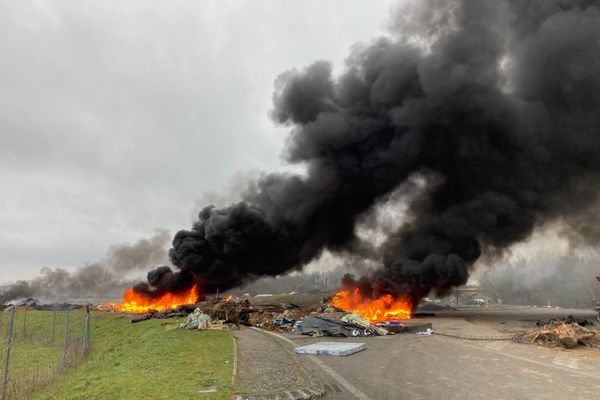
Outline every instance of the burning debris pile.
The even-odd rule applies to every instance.
[[[187,303],[153,309],[158,304],[155,299],[137,297],[135,307],[129,302],[131,298],[126,295],[124,303],[99,306],[97,310],[111,312],[122,312],[132,314],[131,322],[135,323],[151,319],[186,318],[179,328],[190,329],[234,329],[240,325],[251,326],[276,332],[315,336],[369,336],[399,333],[408,331],[401,322],[411,318],[410,310],[405,303],[391,302],[385,300],[376,300],[372,304],[353,302],[346,292],[341,292],[332,297],[323,299],[319,305],[301,307],[294,304],[251,304],[249,300],[235,300],[231,297],[197,301],[191,301]],[[402,305],[402,308],[395,309],[390,307]],[[354,306],[346,308],[343,304]],[[194,296],[186,299],[196,299]]]
[[[350,290],[343,290],[337,293],[331,300],[332,305],[344,310],[359,314],[371,322],[378,322],[383,320],[396,319],[409,319],[411,315],[412,306],[410,302],[402,298],[397,299],[390,294],[385,294],[375,299],[370,299],[363,296],[358,288],[354,288]]]
[[[150,297],[142,293],[138,293],[133,289],[128,289],[123,296],[123,300],[120,304],[112,303],[100,306],[98,310],[105,311],[116,311],[134,313],[147,313],[168,312],[185,305],[195,304],[199,298],[197,285],[194,285],[188,290],[178,293],[166,292],[161,296]]]
[[[514,338],[520,342],[532,344],[534,343],[547,346],[556,347],[573,348],[579,345],[596,348],[600,348],[600,332],[583,327],[575,322],[569,323],[558,320],[554,320],[547,324],[527,331]]]
[[[193,285],[190,289],[177,292],[166,291],[159,296],[130,288],[124,295],[121,304],[111,303],[97,307],[101,311],[113,311],[133,314],[132,324],[154,318],[160,319],[171,318],[187,318],[182,327],[203,328],[217,324],[247,325],[274,331],[313,335],[356,336],[384,335],[388,333],[383,324],[390,327],[389,321],[405,320],[411,318],[411,303],[401,298],[395,298],[389,294],[370,300],[361,293],[359,287],[352,290],[342,290],[331,297],[322,299],[320,304],[310,307],[301,307],[294,304],[251,304],[249,300],[236,300],[230,295],[225,298],[203,299],[199,285]],[[169,270],[166,274],[172,274]]]
[[[134,315],[131,320],[132,323],[136,323],[154,318],[157,319],[182,318],[187,316],[195,310],[195,306],[191,304],[185,305],[179,305],[175,307],[166,309],[159,311],[152,309],[147,310],[146,312]]]

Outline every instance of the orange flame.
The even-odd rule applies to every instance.
[[[159,297],[155,298],[150,298],[136,292],[132,289],[128,289],[125,293],[121,304],[108,304],[107,307],[121,312],[138,313],[144,313],[151,310],[156,311],[160,311],[176,307],[185,304],[194,304],[198,301],[197,285],[194,285],[189,291],[178,293],[166,293]]]
[[[341,291],[335,294],[332,299],[331,304],[340,309],[357,314],[369,321],[373,323],[389,320],[407,319],[411,319],[411,304],[407,299],[401,298],[395,298],[389,294],[383,295],[376,299],[370,299],[363,296],[358,288]]]

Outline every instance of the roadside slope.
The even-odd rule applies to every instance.
[[[200,398],[198,390],[216,385],[218,392],[201,394],[203,399],[227,399],[230,394],[233,359],[233,343],[230,333],[225,331],[181,331],[175,329],[178,320],[151,320],[131,325],[129,318],[123,315],[108,313],[94,313],[92,319],[92,354],[74,369],[57,377],[51,384],[31,395],[32,400],[58,399],[62,400],[91,399],[95,400],[125,398],[129,400],[179,399]]]

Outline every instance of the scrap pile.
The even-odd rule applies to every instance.
[[[237,324],[242,323],[247,323],[249,315],[252,311],[248,302],[239,302],[227,301],[223,299],[216,299],[214,300],[208,300],[195,304],[178,305],[177,307],[165,309],[161,311],[151,310],[145,313],[133,316],[131,322],[136,323],[154,318],[158,319],[177,318],[185,318],[192,314],[198,310],[206,314],[213,320],[220,320],[228,322],[232,322]],[[114,307],[106,310],[107,311],[115,311]],[[106,311],[105,310],[98,308],[99,311]]]
[[[356,314],[348,314],[339,319],[333,319],[320,316],[307,316],[294,323],[291,329],[291,334],[304,335],[309,335],[313,337],[330,336],[359,337],[382,335],[387,335],[388,331],[384,328],[373,325]]]
[[[0,305],[0,311],[12,307],[32,309],[40,311],[64,310],[72,310],[81,309],[86,306],[82,304],[60,303],[41,303],[38,299],[32,298],[20,298],[8,301],[5,303]]]
[[[560,346],[566,348],[573,348],[579,345],[596,348],[600,348],[600,332],[589,329],[581,326],[577,323],[568,323],[558,320],[554,320],[548,324],[529,330],[522,334],[515,337],[518,341],[531,344],[535,343],[548,346],[555,347]]]
[[[300,307],[293,304],[269,305],[269,309],[256,310],[250,317],[250,325],[264,329],[281,333],[290,333],[300,335],[307,335],[315,337],[330,336],[359,337],[381,335],[385,335],[389,332],[382,327],[374,325],[356,314],[346,312],[323,301],[320,305],[309,307]]]
[[[154,318],[186,318],[180,325],[180,329],[234,329],[241,325],[252,326],[271,331],[282,333],[289,333],[301,335],[309,335],[314,337],[329,336],[359,337],[391,334],[393,329],[386,329],[383,324],[374,325],[367,320],[356,314],[345,312],[325,302],[311,307],[302,307],[292,304],[252,304],[247,300],[238,301],[217,298],[200,302],[196,304],[182,305],[173,308],[160,311],[150,311],[146,313],[133,315],[131,322],[135,323]]]
[[[187,316],[183,322],[179,325],[179,329],[198,330],[213,330],[236,329],[239,327],[236,324],[229,322],[226,320],[213,319],[210,315],[203,313],[200,308],[196,308],[191,314]]]

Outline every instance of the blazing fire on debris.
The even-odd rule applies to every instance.
[[[402,298],[394,298],[391,294],[386,294],[374,299],[370,299],[362,295],[359,288],[340,291],[333,296],[331,303],[334,306],[345,311],[351,312],[359,315],[372,323],[394,320],[403,320],[411,318],[411,304],[406,300]]]
[[[387,294],[375,299],[370,299],[362,294],[358,288],[338,291],[334,296],[322,298],[320,302],[302,306],[284,303],[252,303],[247,299],[240,300],[230,294],[223,297],[215,296],[209,299],[199,296],[197,285],[189,292],[176,294],[168,293],[158,298],[151,299],[130,289],[125,294],[122,304],[108,304],[98,307],[98,311],[112,311],[132,314],[130,322],[135,323],[151,319],[186,318],[179,326],[186,329],[238,329],[241,324],[278,332],[284,332],[301,335],[322,336],[375,336],[406,332],[428,327],[417,321],[408,326],[412,308],[408,301]]]
[[[112,303],[106,305],[105,307],[116,311],[131,313],[146,313],[150,311],[162,311],[175,308],[181,305],[194,304],[199,300],[198,285],[193,285],[191,289],[181,293],[174,293],[168,292],[156,298],[151,298],[136,292],[132,289],[128,289],[123,296],[123,300],[120,304]]]
[[[403,298],[394,298],[391,294],[386,294],[374,299],[370,299],[362,295],[359,288],[338,291],[331,299],[330,305],[342,311],[357,314],[371,323],[398,320],[406,320],[411,318],[411,303]],[[139,314],[175,309],[181,306],[197,304],[199,300],[198,286],[194,285],[190,290],[182,293],[174,293],[168,292],[157,298],[150,298],[131,289],[126,290],[121,303],[110,303],[105,305],[100,309]],[[221,299],[224,303],[233,302],[233,296],[229,295]]]

